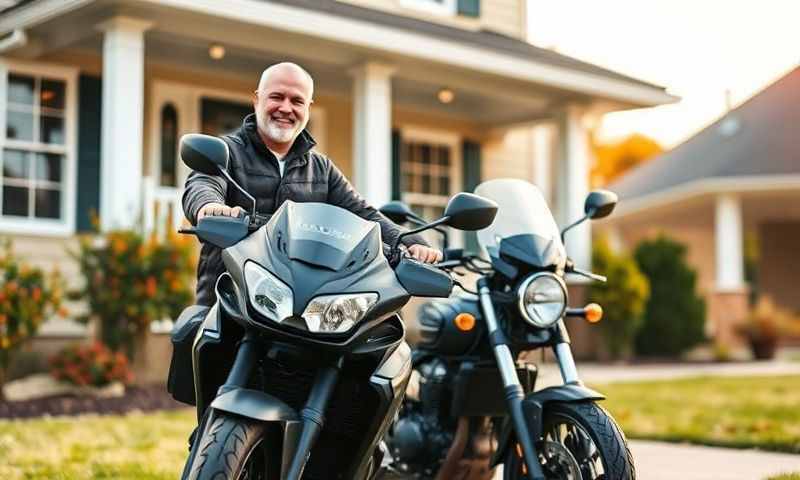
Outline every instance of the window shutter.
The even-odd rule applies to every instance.
[[[400,162],[401,148],[401,138],[400,133],[397,129],[392,130],[391,165],[391,189],[392,187],[391,196],[391,200],[401,200],[401,166]]]
[[[100,205],[100,184],[101,106],[102,90],[100,77],[81,75],[79,79],[78,92],[79,99],[78,126],[77,182],[76,225],[78,231],[89,231],[94,229],[92,222],[92,215],[99,215]]]
[[[473,192],[475,188],[481,181],[481,146],[479,143],[466,140],[462,143],[463,167],[463,190],[469,192]],[[465,252],[478,253],[479,249],[477,240],[477,236],[475,232],[464,232],[465,236]]]
[[[458,0],[457,11],[459,15],[471,17],[480,17],[480,0]]]

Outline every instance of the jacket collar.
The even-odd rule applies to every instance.
[[[317,144],[307,129],[303,129],[297,137],[289,151],[285,157],[286,164],[285,171],[292,167],[305,165],[307,162],[306,154]],[[274,155],[266,146],[257,131],[256,117],[254,112],[245,117],[241,130],[255,147],[258,152],[275,161],[277,167],[277,160]]]

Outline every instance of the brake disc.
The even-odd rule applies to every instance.
[[[545,474],[548,480],[581,480],[582,478],[579,465],[569,450],[563,445],[557,442],[545,441],[541,443],[540,451],[541,463]]]

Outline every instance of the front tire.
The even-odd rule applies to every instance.
[[[609,413],[593,402],[555,403],[547,404],[544,412],[542,437],[536,445],[540,460],[547,480],[635,480],[635,470],[632,456],[623,433]],[[504,467],[504,480],[521,480],[527,478],[527,471],[520,449],[515,442],[509,450]]]
[[[197,451],[188,476],[188,480],[215,480],[220,479],[243,480],[267,480],[265,455],[266,447],[264,443],[265,427],[263,423],[234,415],[218,412],[207,427],[203,429],[202,437],[197,439]]]

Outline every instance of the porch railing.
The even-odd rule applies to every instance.
[[[164,238],[170,228],[173,232],[178,229],[184,221],[184,215],[182,209],[181,200],[183,189],[176,187],[167,187],[158,185],[156,179],[151,176],[145,176],[143,180],[143,230],[146,235],[154,234],[159,238]]]

